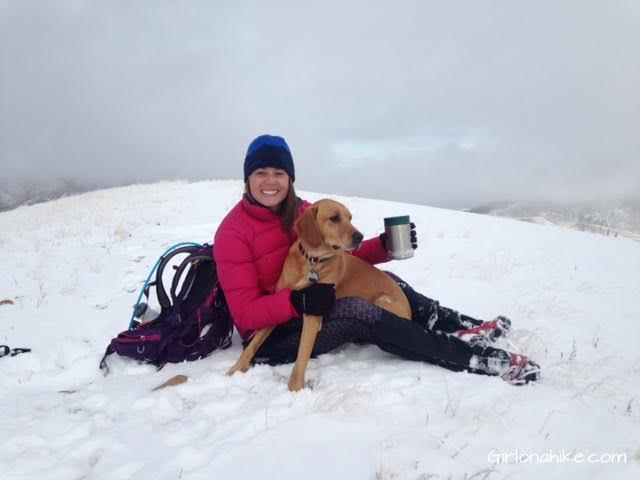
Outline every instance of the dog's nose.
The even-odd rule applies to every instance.
[[[352,236],[352,241],[355,246],[359,246],[360,244],[363,240],[363,234],[358,231],[356,231]]]

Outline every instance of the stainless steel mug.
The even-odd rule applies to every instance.
[[[390,253],[392,259],[406,259],[414,256],[414,251],[411,242],[411,223],[409,215],[405,216],[390,217],[384,218],[385,230],[387,237],[387,248]]]

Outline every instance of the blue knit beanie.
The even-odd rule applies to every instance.
[[[256,169],[270,167],[281,169],[286,171],[293,181],[295,181],[295,172],[292,155],[288,146],[284,138],[278,136],[262,135],[252,141],[247,151],[244,164],[244,180],[247,181],[249,177]]]

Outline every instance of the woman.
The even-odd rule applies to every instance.
[[[318,283],[296,291],[287,290],[274,291],[290,246],[298,239],[292,224],[311,205],[297,197],[294,189],[295,171],[291,152],[285,140],[278,136],[261,135],[250,144],[244,162],[245,193],[242,199],[227,215],[216,232],[214,253],[219,279],[237,329],[246,345],[254,331],[269,326],[277,326],[258,352],[255,361],[273,364],[295,362],[302,326],[301,316],[306,312],[324,316],[324,321],[313,351],[314,355],[326,353],[348,342],[374,343],[384,350],[407,359],[433,363],[455,371],[467,370],[476,373],[500,376],[515,385],[539,379],[540,367],[525,356],[510,353],[490,346],[491,341],[509,331],[510,321],[503,316],[487,322],[459,314],[418,293],[402,280],[391,274],[401,287],[411,304],[413,319],[409,322],[357,297],[350,297],[336,300],[334,286]],[[385,234],[365,241],[353,254],[373,265],[389,261]],[[412,230],[413,246],[417,247],[416,232]]]

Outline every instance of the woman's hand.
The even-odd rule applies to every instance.
[[[318,283],[314,283],[300,290],[292,290],[290,297],[291,303],[300,314],[305,314],[325,316],[331,311],[335,302],[336,296],[334,284]]]
[[[412,247],[414,250],[418,248],[418,243],[415,223],[411,222],[410,226],[411,228],[410,233],[411,237],[411,241]],[[387,245],[387,238],[388,236],[386,232],[383,232],[379,237],[381,241],[383,247],[387,250],[388,250]]]

